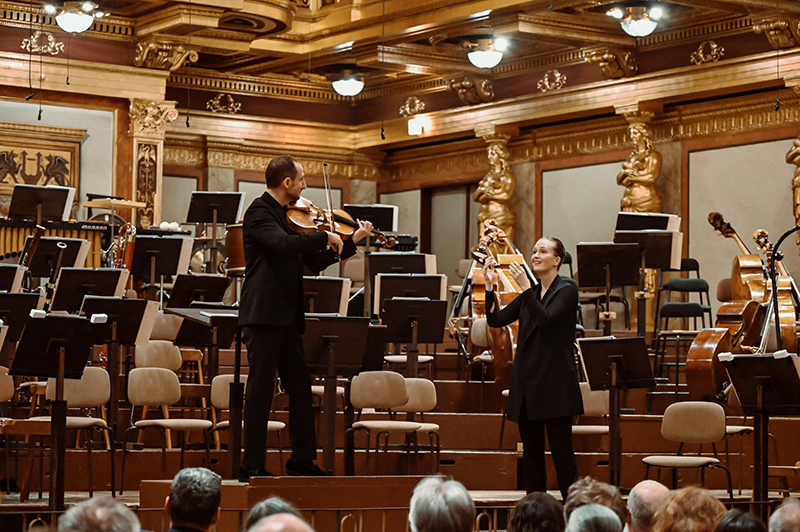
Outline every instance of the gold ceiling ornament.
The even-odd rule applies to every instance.
[[[199,58],[198,51],[187,49],[182,42],[177,42],[161,37],[155,37],[141,42],[137,43],[134,61],[134,66],[161,70],[176,71],[186,62],[196,62]]]
[[[780,13],[778,13],[760,19],[754,20],[753,27],[755,33],[759,34],[764,33],[768,39],[772,47],[776,49],[783,49],[796,47],[800,41],[800,20]]]
[[[602,47],[584,51],[584,58],[586,62],[596,64],[600,67],[604,76],[608,79],[614,79],[635,76],[638,72],[638,62],[636,58],[635,52],[616,48]]]
[[[237,114],[241,109],[242,105],[240,102],[236,102],[232,95],[228,94],[220,93],[217,96],[209,100],[206,105],[207,109],[215,113]],[[223,99],[226,100],[224,104],[222,103]]]
[[[703,41],[699,46],[697,50],[691,54],[690,61],[692,64],[699,65],[712,62],[716,62],[720,60],[724,54],[725,48],[712,41]]]
[[[426,106],[424,102],[416,96],[411,96],[406,99],[404,104],[399,108],[399,114],[403,117],[408,117],[416,115],[424,111]]]
[[[510,203],[516,187],[516,177],[510,167],[510,159],[511,155],[507,147],[511,136],[503,134],[492,134],[483,138],[488,142],[487,155],[490,170],[479,183],[473,195],[473,200],[481,204],[478,216],[478,226],[479,234],[483,234],[484,225],[492,219],[505,234],[513,243],[516,215],[510,207]],[[501,252],[500,246],[496,244],[489,247],[493,253]]]
[[[36,54],[40,53],[55,56],[64,51],[64,42],[56,42],[54,35],[49,32],[45,32],[38,30],[35,31],[30,39],[24,39],[21,44],[21,48],[27,52]],[[46,44],[42,45],[41,40],[42,36],[44,36],[46,40]]]
[[[663,202],[656,184],[661,172],[662,164],[662,155],[654,148],[654,134],[650,124],[655,114],[651,111],[637,111],[624,113],[626,119],[629,123],[629,134],[635,149],[623,164],[621,172],[617,175],[617,184],[626,187],[621,203],[621,212],[662,212]]]
[[[800,137],[793,140],[791,149],[789,151],[786,156],[786,163],[795,166],[794,176],[792,182],[793,212],[796,224],[800,224]],[[797,233],[796,242],[800,251],[800,233]]]
[[[537,88],[543,93],[553,90],[558,90],[564,87],[568,78],[557,70],[548,70],[542,79],[538,81]]]
[[[137,137],[142,137],[163,139],[164,137],[167,125],[178,117],[178,112],[175,108],[175,102],[166,101],[160,102],[145,100],[132,99],[129,110],[130,124],[130,135]]]
[[[491,79],[474,74],[468,74],[458,73],[446,79],[447,88],[457,94],[463,103],[471,105],[493,101],[494,96],[493,83]]]

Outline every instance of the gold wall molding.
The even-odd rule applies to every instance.
[[[0,134],[11,136],[17,136],[29,138],[36,138],[44,140],[50,140],[62,142],[82,142],[85,137],[87,130],[83,129],[28,124],[8,122],[0,122]]]
[[[212,112],[217,113],[237,114],[241,110],[242,106],[241,102],[236,102],[232,95],[228,94],[220,93],[218,95],[206,102],[206,108]]]
[[[52,32],[44,32],[37,30],[30,39],[23,39],[21,43],[21,48],[25,51],[32,54],[43,54],[55,56],[64,51],[64,42],[57,42]],[[42,43],[42,37],[45,37],[45,44]]]
[[[190,63],[195,62],[199,59],[199,55],[196,50],[188,49],[183,43],[161,37],[156,37],[137,43],[134,61],[134,66],[163,70],[174,71],[180,68],[186,62]]]
[[[706,24],[702,25],[672,29],[657,32],[646,37],[637,39],[638,49],[643,52],[674,46],[686,43],[693,42],[705,37],[719,38],[753,32],[753,19],[749,16],[741,16],[731,15],[718,20],[710,21]]]
[[[471,105],[488,102],[494,100],[494,89],[492,80],[486,77],[470,73],[459,73],[445,78],[448,89],[456,93],[463,103]]]
[[[175,108],[175,102],[161,102],[145,100],[132,99],[129,107],[130,129],[130,135],[136,137],[163,139],[165,134],[167,125],[178,118],[178,112]]]
[[[548,70],[544,75],[542,79],[537,82],[537,87],[542,93],[554,90],[559,90],[565,86],[567,81],[567,77],[556,69],[557,70]]]
[[[772,47],[776,49],[783,49],[796,47],[800,41],[800,19],[786,15],[782,13],[777,13],[755,20],[753,26],[755,33],[759,34],[764,33],[768,39]]]
[[[22,5],[18,3],[6,2],[0,2],[0,26],[7,26],[21,28],[29,28],[31,24],[37,27],[43,27],[47,30],[61,31],[55,21],[55,17],[43,13],[39,3],[35,3],[33,9],[28,5]],[[134,22],[117,18],[113,16],[98,19],[89,30],[80,35],[84,36],[99,37],[115,40],[132,41],[134,34]]]
[[[403,105],[399,108],[399,112],[400,116],[404,117],[408,117],[416,115],[424,111],[426,106],[424,102],[416,96],[411,96],[406,99]]]
[[[279,99],[316,102],[347,101],[347,99],[334,92],[330,83],[314,80],[310,83],[305,80],[301,81],[294,77],[277,75],[253,76],[245,76],[230,74],[220,74],[212,72],[199,72],[191,70],[187,73],[173,73],[169,79],[170,86],[184,88],[188,87],[203,90],[244,95],[256,95]]]
[[[608,79],[614,79],[635,76],[638,72],[638,62],[634,51],[615,48],[603,47],[602,48],[588,49],[584,52],[585,62],[592,64],[596,64],[601,70],[604,76]]]
[[[690,63],[697,65],[701,65],[707,63],[716,62],[720,60],[724,54],[725,49],[712,40],[713,41],[703,41],[698,47],[696,51],[691,54],[690,59]]]

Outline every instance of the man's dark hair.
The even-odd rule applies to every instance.
[[[288,155],[283,155],[272,159],[265,170],[265,180],[268,188],[277,188],[287,177],[294,179],[297,174],[297,163],[296,159]]]
[[[519,501],[512,513],[508,528],[509,532],[563,532],[565,528],[565,523],[562,506],[553,496],[543,492],[535,492],[527,495]]]
[[[272,515],[284,513],[293,515],[301,519],[304,519],[292,504],[275,495],[257,503],[250,511],[245,522],[244,530],[248,530],[256,524],[261,519]]]
[[[627,509],[619,491],[616,487],[606,483],[598,481],[590,477],[586,476],[578,479],[570,486],[564,508],[566,518],[569,522],[570,515],[574,510],[581,506],[594,503],[600,504],[609,508],[615,512],[623,524],[627,521]]]
[[[215,473],[205,468],[185,468],[174,477],[169,494],[170,518],[174,524],[196,525],[202,527],[207,527],[212,523],[220,505],[221,493],[221,477]]]
[[[137,517],[129,508],[109,497],[100,497],[96,496],[71,508],[58,519],[58,532],[140,532],[140,525]]]
[[[733,509],[726,512],[722,517],[716,528],[716,532],[767,532],[767,527],[763,521],[754,514],[737,509]]]

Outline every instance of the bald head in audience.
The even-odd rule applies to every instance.
[[[800,499],[794,498],[787,498],[771,516],[769,522],[769,532],[795,532],[800,530]]]
[[[645,480],[633,487],[629,495],[627,503],[628,513],[628,525],[630,532],[650,532],[653,526],[656,511],[666,499],[669,494],[668,488],[659,482],[651,480]]]
[[[279,513],[261,519],[254,525],[248,529],[248,532],[314,532],[312,528],[302,519],[294,515],[286,513]]]

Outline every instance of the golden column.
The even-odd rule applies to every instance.
[[[146,208],[134,212],[134,219],[138,225],[146,228],[160,223],[163,179],[163,162],[164,142],[166,126],[178,117],[178,112],[175,108],[175,102],[169,101],[160,102],[145,100],[131,99],[129,112],[130,120],[130,135],[133,141],[132,199],[147,204]]]
[[[479,234],[483,234],[485,222],[489,220],[495,220],[496,224],[507,236],[509,240],[513,242],[516,216],[509,206],[516,187],[516,178],[509,165],[510,153],[507,148],[508,140],[519,131],[515,129],[490,127],[480,130],[476,129],[476,134],[484,138],[488,144],[487,149],[487,156],[490,167],[489,172],[479,183],[473,195],[473,200],[481,204],[478,216]],[[500,249],[491,249],[496,253]]]
[[[662,156],[655,148],[653,142],[653,132],[649,125],[654,115],[653,111],[638,110],[630,112],[625,112],[624,116],[629,123],[629,134],[634,145],[634,150],[623,164],[621,172],[617,175],[617,184],[626,187],[621,203],[620,211],[628,212],[662,212],[662,199],[658,191],[656,184],[661,172],[662,164]]]

